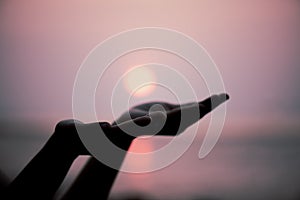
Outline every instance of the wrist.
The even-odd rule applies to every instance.
[[[106,136],[113,144],[126,151],[128,150],[132,142],[132,141],[136,138],[132,136],[127,134],[116,125],[111,125],[108,123],[100,123],[101,126]]]
[[[76,120],[65,120],[60,122],[56,125],[55,130],[53,134],[50,138],[47,143],[47,147],[51,149],[58,154],[59,154],[65,157],[75,159],[79,156],[82,155],[89,155],[88,151],[87,150],[81,141],[79,136],[77,132],[76,126],[84,126],[84,124]]]
[[[41,152],[50,156],[54,156],[61,159],[70,160],[74,161],[79,155],[78,151],[73,147],[72,143],[71,143],[60,136],[61,133],[55,132],[54,132],[42,149]]]

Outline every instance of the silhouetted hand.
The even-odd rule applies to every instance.
[[[196,122],[218,106],[228,100],[229,96],[226,94],[222,94],[218,95],[214,95],[202,101],[194,103],[189,103],[181,105],[177,105],[164,102],[151,102],[135,106],[121,116],[114,122],[111,125],[106,122],[100,122],[85,124],[77,120],[66,120],[59,122],[56,126],[55,132],[53,136],[55,140],[56,145],[65,147],[65,151],[79,155],[87,155],[88,153],[81,142],[76,130],[76,126],[88,134],[91,127],[99,124],[106,135],[111,139],[120,144],[123,141],[128,140],[131,142],[134,138],[145,135],[161,135],[174,136],[183,132],[188,127]]]
[[[222,94],[218,95],[214,95],[202,101],[194,103],[189,103],[181,105],[177,105],[164,102],[151,102],[135,106],[121,116],[114,122],[111,125],[106,122],[100,122],[85,124],[77,120],[66,120],[59,122],[56,126],[55,132],[52,137],[55,141],[56,145],[64,147],[67,152],[79,155],[87,155],[88,153],[81,142],[76,130],[76,126],[88,134],[91,127],[99,124],[106,135],[118,143],[122,143],[122,141],[128,140],[131,142],[134,138],[145,135],[161,135],[174,136],[183,132],[188,127],[196,122],[218,106],[228,100],[229,98],[228,94]]]
[[[219,95],[214,95],[200,102],[181,105],[176,105],[163,102],[151,102],[136,106],[131,109],[112,124],[105,122],[98,122],[85,124],[77,120],[65,120],[58,123],[53,134],[44,146],[39,152],[21,172],[10,185],[6,193],[8,199],[19,199],[20,197],[31,199],[52,199],[55,192],[63,180],[74,160],[80,155],[90,155],[81,141],[77,132],[77,128],[80,128],[85,134],[89,134],[94,127],[100,125],[105,135],[113,142],[123,149],[128,150],[131,143],[134,138],[144,135],[167,135],[174,136],[182,132],[188,127],[200,119],[219,105],[226,101],[230,97],[226,94]],[[92,158],[77,179],[69,191],[64,197],[64,199],[82,199],[87,197],[87,199],[106,199],[119,169],[113,169],[98,161]],[[116,158],[120,168],[126,153]],[[102,189],[98,190],[100,184]]]
[[[118,118],[112,125],[112,127],[117,126],[123,130],[127,130],[126,132],[135,137],[146,135],[165,135],[174,136],[178,134],[183,132],[186,128],[193,124],[224,102],[229,99],[229,94],[221,94],[219,95],[214,95],[202,101],[193,103],[189,103],[181,105],[176,104],[172,104],[164,102],[151,102],[135,106],[125,113]],[[140,129],[140,133],[136,131],[137,126],[147,126],[153,124],[154,124],[147,129]]]
[[[200,119],[229,98],[228,94],[222,94],[218,95],[214,95],[200,102],[184,104],[185,105],[176,105],[163,102],[153,102],[147,103],[133,107],[127,112],[122,115],[114,122],[110,125],[107,123],[99,123],[108,137],[117,145],[125,150],[123,155],[113,159],[119,159],[119,166],[120,168],[125,155],[126,150],[128,150],[133,139],[139,136],[152,134],[161,135],[167,135],[174,136],[184,131],[188,127]],[[110,190],[117,175],[118,170],[109,167],[92,157],[89,160],[68,192],[64,196],[63,200],[76,199],[74,198],[97,199],[107,199],[109,195]],[[94,123],[83,125],[87,130],[87,135],[89,127],[95,125]],[[158,122],[158,129],[155,130],[155,126],[153,127]],[[150,128],[142,129],[148,125]],[[98,189],[100,185],[102,189]],[[184,119],[180,120],[182,116]],[[161,128],[160,125],[164,125]]]

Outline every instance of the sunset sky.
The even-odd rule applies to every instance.
[[[77,71],[85,58],[95,46],[111,36],[130,29],[146,27],[160,27],[178,31],[192,38],[204,47],[216,64],[221,74],[225,87],[231,98],[227,104],[226,131],[235,136],[240,133],[232,131],[234,127],[248,125],[242,129],[247,131],[240,138],[246,138],[254,133],[248,127],[255,125],[259,133],[267,135],[278,127],[281,131],[288,127],[296,133],[300,116],[300,0],[254,0],[250,1],[230,0],[223,1],[211,0],[190,0],[186,1],[172,0],[116,0],[106,1],[88,0],[84,1],[58,0],[47,1],[31,0],[22,1],[16,0],[1,0],[0,8],[0,121],[4,123],[8,120],[18,122],[23,120],[33,124],[43,122],[50,131],[56,122],[65,118],[72,118],[72,91]],[[146,63],[159,63],[167,65],[185,75],[200,100],[209,95],[203,79],[195,74],[188,63],[170,53],[153,50],[142,50],[123,56],[111,65],[105,77],[99,83],[96,93],[96,107],[99,120],[111,121],[115,119],[109,106],[111,93],[117,79],[133,68]],[[153,86],[132,97],[132,104],[153,100],[176,102],[174,97],[165,89]],[[125,92],[132,92],[132,87],[140,83],[135,77],[142,77],[149,81],[157,81],[160,77],[148,68],[136,74],[133,73],[120,82]],[[131,178],[133,185],[138,187],[139,177],[133,178],[124,174],[117,183],[114,190],[122,189],[122,183]],[[21,167],[20,161],[16,171],[9,171],[9,164],[4,164],[3,170],[14,176]],[[2,149],[8,152],[12,147],[2,141]],[[150,149],[161,144],[155,140],[152,146],[146,145],[142,148]],[[167,171],[171,177],[179,169],[175,167],[173,171]],[[190,174],[191,179],[182,179],[188,185],[194,177]],[[262,131],[264,126],[270,128],[267,132]],[[9,158],[11,163],[19,162]],[[151,180],[159,180],[159,175]],[[10,130],[9,124],[4,130]],[[3,153],[1,159],[8,155]],[[49,136],[50,132],[43,135]]]
[[[284,117],[299,116],[299,107],[300,97],[298,93],[299,89],[300,41],[300,4],[298,0],[282,1],[278,0],[245,2],[230,0],[225,2],[213,1],[187,1],[183,3],[179,1],[150,1],[146,0],[126,1],[63,1],[10,1],[1,1],[0,7],[1,77],[1,90],[2,94],[0,104],[2,117],[12,116],[70,116],[72,112],[71,107],[72,89],[76,73],[83,60],[92,48],[110,36],[129,29],[143,27],[159,27],[173,29],[181,32],[193,38],[199,43],[204,46],[217,65],[222,75],[226,89],[232,97],[232,103],[228,105],[229,113],[245,117],[284,115]],[[168,55],[163,55],[152,53],[137,52],[117,64],[114,69],[127,69],[147,61],[159,62],[171,66],[175,59]],[[203,85],[199,84],[199,90],[200,96],[205,97],[207,93],[201,91]],[[182,66],[183,69],[190,66]]]

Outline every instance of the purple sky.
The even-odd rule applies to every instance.
[[[299,1],[294,0],[283,1],[279,0],[259,1],[195,1],[150,1],[146,0],[126,1],[63,1],[17,1],[1,1],[0,8],[0,45],[1,58],[0,89],[2,93],[0,103],[2,117],[9,115],[13,116],[46,116],[69,117],[73,114],[71,108],[72,88],[76,73],[81,63],[90,50],[100,42],[112,35],[128,29],[149,26],[165,27],[182,32],[190,36],[205,47],[218,66],[223,77],[226,89],[232,97],[232,102],[228,105],[229,113],[236,117],[274,116],[285,115],[299,116],[299,81],[298,77],[300,70],[300,5]],[[132,61],[126,63],[127,68],[134,64],[141,64],[146,60],[154,60],[151,55],[137,53]],[[158,61],[164,63],[164,59],[159,57]],[[205,97],[206,93],[199,95]],[[125,63],[119,62],[120,66]]]
[[[49,1],[29,0],[25,1],[13,0],[1,0],[0,7],[0,121],[3,125],[1,145],[4,172],[9,172],[9,177],[15,176],[28,160],[39,148],[41,143],[12,134],[22,132],[25,136],[32,128],[24,126],[21,122],[11,128],[6,119],[27,119],[32,123],[44,121],[47,125],[42,134],[43,139],[50,134],[56,121],[72,117],[72,90],[77,71],[90,50],[108,37],[128,29],[153,26],[177,30],[193,38],[205,47],[217,65],[222,75],[226,90],[232,96],[227,105],[227,119],[223,135],[213,154],[204,161],[198,161],[197,154],[201,141],[202,133],[185,156],[170,168],[146,176],[150,181],[144,185],[139,183],[143,177],[120,174],[113,191],[132,189],[136,187],[147,192],[165,193],[164,184],[177,184],[176,180],[181,179],[185,184],[199,183],[203,191],[216,191],[216,186],[225,187],[226,192],[234,193],[239,185],[239,191],[248,191],[249,188],[256,192],[260,189],[276,195],[282,183],[286,188],[295,188],[298,183],[297,177],[293,173],[298,171],[299,165],[294,156],[299,152],[298,137],[300,110],[299,78],[300,70],[300,0],[254,0],[250,1],[230,0],[225,1],[209,0],[196,0],[190,1],[168,0],[92,1],[55,0]],[[141,51],[124,56],[114,63],[109,74],[99,86],[96,97],[99,104],[106,103],[101,96],[110,90],[111,81],[117,78],[130,68],[143,63],[152,62],[166,64],[186,74],[201,100],[208,95],[204,83],[195,78],[187,63],[167,53],[154,51]],[[111,121],[110,109],[98,112],[100,119]],[[164,141],[157,137],[150,146],[141,145],[146,149],[152,148]],[[273,119],[282,122],[295,122],[297,126],[292,126],[288,123],[278,129],[279,125],[274,123]],[[195,188],[178,186],[178,193],[185,189],[188,194]],[[181,170],[191,170],[187,177],[181,177]],[[158,179],[165,178],[166,183],[155,185]],[[249,142],[248,136],[256,137],[257,141]],[[205,130],[207,119],[199,125]],[[137,99],[144,102],[151,96]],[[71,170],[71,174],[77,172],[80,168]],[[168,100],[169,95],[165,95],[162,100]],[[289,183],[296,183],[294,187],[290,187]],[[198,173],[198,167],[204,170]],[[277,180],[283,180],[279,185]],[[212,177],[211,183],[207,182]]]

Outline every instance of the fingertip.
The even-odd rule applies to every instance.
[[[226,100],[230,99],[230,97],[226,92],[225,94]]]
[[[142,116],[144,117],[139,117],[133,120],[134,123],[140,126],[146,126],[150,124],[151,122],[151,117],[149,116]]]
[[[227,93],[223,93],[218,95],[219,99],[227,101],[225,100],[228,100],[230,98],[228,94]]]

